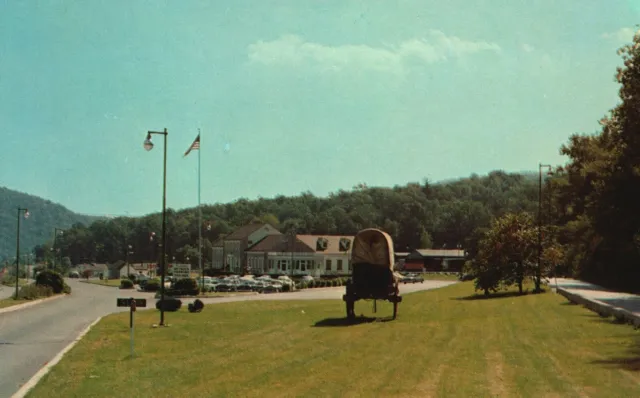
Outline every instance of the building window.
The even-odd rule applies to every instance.
[[[342,271],[343,261],[342,259],[338,259],[337,262],[337,269],[338,271]]]
[[[331,271],[332,265],[332,261],[331,259],[327,259],[326,262],[326,271]]]
[[[301,261],[300,260],[296,260],[295,263],[295,268],[296,270],[300,270]]]

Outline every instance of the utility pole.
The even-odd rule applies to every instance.
[[[541,289],[541,266],[542,244],[542,169],[547,168],[550,174],[551,165],[547,165],[539,163],[539,183],[538,218],[538,245],[537,262],[535,282],[535,291],[540,293]]]

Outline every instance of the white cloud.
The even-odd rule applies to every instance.
[[[363,45],[350,45],[330,46],[317,43],[308,42],[296,35],[286,35],[272,41],[259,41],[248,46],[248,57],[251,62],[272,65],[302,66],[313,65],[327,71],[338,71],[350,68],[362,69],[366,68],[386,72],[401,73],[409,61],[430,64],[486,51],[498,53],[502,50],[497,44],[484,41],[472,41],[464,40],[454,36],[448,36],[438,30],[432,30],[427,38],[414,39],[402,42],[398,45],[390,45],[382,47],[374,47]]]
[[[532,52],[536,49],[534,47],[529,44],[525,43],[521,45],[521,47],[523,51],[528,52]]]
[[[631,42],[634,36],[637,32],[637,29],[624,27],[614,32],[605,33],[601,36],[606,39],[611,39],[622,42]]]

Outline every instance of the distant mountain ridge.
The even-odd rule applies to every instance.
[[[30,215],[28,219],[22,218],[20,224],[20,249],[21,255],[32,252],[33,246],[44,243],[53,238],[54,228],[65,229],[76,223],[89,224],[105,217],[77,214],[61,205],[39,197],[0,186],[0,261],[8,260],[12,262],[16,252],[17,207],[21,207],[29,210]]]

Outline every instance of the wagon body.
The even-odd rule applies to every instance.
[[[347,304],[347,317],[354,317],[354,303],[361,299],[388,300],[394,304],[394,319],[397,312],[397,305],[402,299],[398,293],[398,279],[393,270],[394,260],[393,239],[385,232],[378,229],[371,228],[360,231],[356,236],[353,242],[351,255],[352,277],[347,284],[346,293],[342,298]]]

